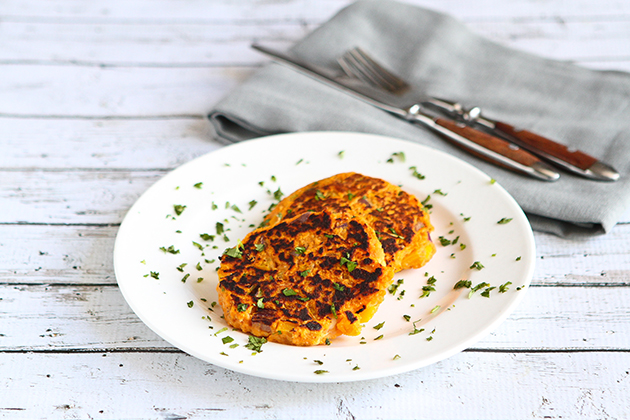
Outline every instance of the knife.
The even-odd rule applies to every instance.
[[[458,103],[442,99],[425,97],[422,102],[452,117],[463,121],[469,125],[480,128],[505,139],[519,146],[568,171],[592,180],[607,181],[617,181],[620,175],[614,168],[579,150],[571,150],[566,146],[527,130],[520,130],[506,123],[494,120],[481,115],[481,110],[478,106],[466,110]]]
[[[434,116],[427,114],[421,105],[407,96],[400,97],[364,84],[356,79],[337,74],[327,69],[310,64],[289,55],[258,44],[253,44],[252,48],[270,57],[280,63],[288,66],[301,73],[405,120],[423,125],[476,156],[500,166],[537,179],[547,181],[556,181],[560,175],[536,156],[504,140],[469,126],[463,123]]]

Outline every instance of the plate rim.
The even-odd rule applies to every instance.
[[[173,346],[205,362],[233,371],[261,378],[294,382],[316,383],[351,382],[380,378],[412,371],[438,362],[459,353],[473,343],[478,341],[504,321],[522,301],[531,282],[535,267],[535,258],[531,258],[526,267],[524,288],[489,324],[467,339],[462,341],[456,346],[431,358],[403,364],[383,370],[357,372],[342,378],[338,376],[313,375],[313,377],[294,377],[281,373],[267,374],[253,370],[248,365],[235,365],[231,363],[223,363],[218,357],[210,358],[190,348],[183,348],[164,336],[161,328],[143,313],[138,313],[137,309],[122,278],[119,253],[121,248],[119,244],[128,229],[128,216],[142,204],[143,197],[160,187],[173,174],[195,165],[211,156],[218,157],[253,145],[278,140],[294,141],[296,137],[305,140],[312,136],[341,136],[370,138],[376,141],[385,141],[398,144],[403,143],[407,146],[430,152],[490,180],[490,176],[469,163],[440,150],[407,140],[375,134],[339,131],[313,131],[309,132],[285,133],[261,137],[225,146],[197,157],[171,170],[146,189],[127,211],[120,225],[115,238],[113,253],[113,262],[116,281],[125,300],[136,316],[157,335]],[[520,211],[520,215],[526,223],[526,234],[525,240],[532,256],[535,257],[536,251],[533,232],[521,207],[503,187],[496,182],[497,191]]]

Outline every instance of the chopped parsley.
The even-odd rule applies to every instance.
[[[348,257],[341,257],[340,262],[341,266],[346,265],[347,268],[349,272],[351,272],[357,267],[358,263],[350,260],[350,256],[347,252],[346,256]]]
[[[150,271],[150,277],[155,278],[153,279],[159,280],[159,272]]]
[[[282,293],[285,295],[283,296],[289,297],[298,295],[298,294],[295,290],[288,288],[286,288],[282,290]]]
[[[460,280],[454,285],[453,289],[457,290],[458,289],[465,288],[469,288],[472,286],[472,282],[469,280]]]
[[[305,270],[301,272],[300,271],[300,276],[305,277],[309,275],[307,274],[309,274],[311,270],[310,269],[306,269],[308,270]]]
[[[379,330],[384,326],[385,322],[384,320],[383,322],[382,322],[378,324],[373,327],[375,330]]]
[[[469,268],[471,269],[475,269],[480,270],[484,268],[483,263],[482,265],[479,261],[475,261]]]
[[[342,285],[338,283],[333,283],[333,288],[338,291],[344,291],[345,287]]]
[[[182,213],[186,208],[186,206],[184,205],[174,205],[173,207],[175,212],[177,216],[181,215]]]
[[[235,204],[234,203],[231,207],[231,209],[238,213],[241,213],[242,215],[242,212],[239,207]]]
[[[237,258],[242,259],[243,255],[242,251],[243,245],[239,243],[239,244],[231,248],[227,248],[224,252],[223,255],[225,255],[229,256],[233,258]]]
[[[512,282],[509,281],[499,286],[499,293],[504,293],[508,291],[509,289],[509,285],[512,285]]]
[[[262,345],[266,343],[267,339],[263,337],[249,336],[248,340],[248,344],[245,345],[246,348],[256,352],[258,353],[262,352],[262,348],[261,350]]]
[[[484,297],[489,298],[490,296],[490,291],[496,288],[496,287],[492,286],[494,287],[489,287],[484,290],[480,295]]]
[[[222,342],[224,345],[230,343],[234,341],[234,339],[230,336],[224,336],[226,337],[222,337]]]
[[[315,370],[314,373],[317,374],[321,374],[330,373],[326,370]]]
[[[237,305],[237,308],[238,312],[242,312],[246,311],[249,305],[244,303],[241,303]]]
[[[412,176],[420,180],[421,180],[425,179],[425,176],[418,172],[416,166],[412,166],[408,169],[412,170]]]
[[[306,249],[307,248],[298,246],[296,247],[295,248],[295,252],[299,255],[301,255],[305,253]]]
[[[248,210],[252,210],[255,205],[257,204],[257,201],[256,200],[252,200],[248,203],[249,205],[249,206]]]
[[[468,295],[468,298],[471,298],[474,293],[483,288],[486,288],[490,286],[490,284],[486,282],[482,282],[475,286],[471,289]]]
[[[224,232],[224,226],[221,222],[217,222],[215,227],[217,235],[222,235]]]
[[[192,300],[188,302],[187,301],[187,305],[190,309],[191,308],[194,306],[194,302]]]
[[[162,247],[158,248],[164,252],[164,253],[179,254],[180,252],[180,251],[175,249],[173,245],[170,245],[168,248],[164,247]]]
[[[195,184],[192,186],[198,189],[201,189],[203,185],[203,182],[199,182]]]
[[[504,218],[500,219],[497,223],[498,224],[506,224],[512,221],[514,219],[510,218]]]
[[[394,162],[394,158],[398,158],[401,162],[405,162],[406,158],[405,154],[401,151],[402,152],[396,152],[392,153],[391,157],[387,159],[386,163],[392,163]]]
[[[399,287],[404,283],[404,279],[399,279],[395,282],[397,283],[393,283],[388,287],[387,291],[393,295],[394,295]]]
[[[183,272],[184,270],[183,271],[184,267],[188,264],[187,263],[183,263],[177,267],[176,268],[178,271]]]
[[[315,194],[315,199],[319,201],[322,201],[326,199],[327,197],[319,190],[317,190]]]
[[[261,244],[255,244],[254,246],[256,251],[260,252],[265,249],[265,244],[263,243],[259,243]]]
[[[185,283],[188,278],[190,277],[190,275],[188,272],[181,280],[181,282]]]
[[[204,247],[200,244],[194,241],[192,241],[192,244],[200,250],[203,251]]]
[[[216,236],[205,233],[200,234],[200,236],[203,240],[208,241],[213,241],[215,237]]]

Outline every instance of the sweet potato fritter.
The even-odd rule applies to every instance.
[[[302,212],[268,227],[260,228],[248,234],[241,244],[227,251],[221,258],[218,287],[219,301],[228,324],[247,333],[265,337],[270,341],[301,346],[321,344],[341,334],[358,335],[362,324],[370,319],[383,299],[394,272],[385,265],[385,258],[382,247],[374,231],[363,218],[346,211]]]
[[[426,264],[434,254],[436,249],[430,238],[430,233],[433,229],[427,213],[415,196],[407,193],[400,188],[384,180],[350,172],[336,175],[310,184],[296,191],[281,201],[265,218],[263,224],[272,226],[285,219],[306,211],[321,211],[325,209],[334,212],[348,211],[365,218],[369,225],[375,230],[385,252],[386,264],[396,272],[411,268],[419,268]]]

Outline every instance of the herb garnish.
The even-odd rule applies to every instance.
[[[259,353],[262,352],[262,348],[261,350],[262,345],[266,343],[267,339],[263,337],[249,336],[247,345],[245,345],[246,348]]]
[[[349,272],[351,272],[357,267],[358,263],[350,260],[350,256],[348,252],[346,255],[348,257],[341,257],[340,262],[341,266],[346,265],[347,268]]]
[[[379,330],[384,326],[385,322],[384,320],[383,322],[382,322],[378,324],[373,327],[375,330]]]
[[[237,305],[237,308],[238,312],[242,312],[246,311],[249,305],[244,303],[241,303]]]
[[[164,252],[164,253],[179,254],[180,252],[180,251],[175,249],[173,245],[170,245],[168,248],[164,247],[162,247],[158,248]]]
[[[283,295],[289,297],[291,296],[295,296],[299,294],[298,293],[292,289],[288,288],[286,288],[282,290]]]
[[[192,300],[188,302],[187,301],[187,305],[190,309],[191,308],[194,306],[194,302]]]
[[[186,206],[184,205],[174,205],[173,207],[175,212],[177,216],[181,215],[182,213],[186,208]]]
[[[490,285],[490,284],[486,282],[483,282],[473,287],[470,291],[468,295],[468,298],[471,298],[474,293],[479,290],[485,287],[489,287]]]
[[[203,185],[203,182],[199,182],[195,184],[192,186],[198,189],[201,189]]]
[[[499,293],[504,293],[508,291],[509,289],[509,287],[507,287],[513,283],[509,281],[499,286]]]
[[[483,263],[482,265],[479,261],[475,261],[469,268],[471,269],[475,269],[480,270],[484,268]]]
[[[513,220],[512,218],[504,218],[500,219],[497,223],[498,224],[506,224]]]
[[[472,284],[473,283],[469,280],[460,280],[454,285],[453,289],[458,290],[456,289],[465,288],[470,288]]]
[[[155,278],[153,279],[159,280],[159,272],[150,271],[150,277]]]
[[[425,176],[418,172],[416,166],[412,166],[408,169],[412,170],[412,176],[420,180],[421,180],[425,179]]]

